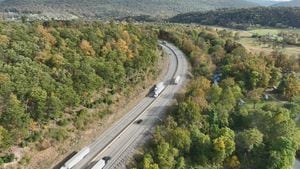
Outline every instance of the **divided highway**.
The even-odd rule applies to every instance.
[[[169,43],[161,43],[163,50],[168,54],[169,60],[168,70],[163,79],[166,87],[162,93],[156,98],[150,97],[146,97],[139,102],[135,107],[115,123],[92,143],[89,145],[90,151],[80,162],[75,165],[72,169],[90,169],[100,160],[104,157],[112,157],[107,162],[104,168],[107,169],[116,169],[125,168],[126,160],[133,155],[135,148],[146,140],[151,135],[150,133],[154,128],[155,124],[160,120],[164,113],[166,108],[172,103],[175,93],[180,90],[186,78],[188,70],[188,63],[183,53],[173,45]],[[180,82],[176,85],[171,83],[176,76],[180,76]],[[138,119],[140,123],[135,123]]]

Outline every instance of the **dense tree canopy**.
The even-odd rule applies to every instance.
[[[284,27],[295,27],[300,28],[300,21],[294,18],[300,18],[300,7],[254,7],[256,8],[234,9],[219,9],[214,11],[202,12],[193,12],[184,14],[180,14],[169,19],[169,21],[179,23],[195,23],[207,25],[217,25],[222,26],[242,29],[246,29],[252,26],[262,26],[279,27],[283,28]]]
[[[137,168],[167,168],[178,168],[182,165],[186,168],[237,169],[262,168],[275,169],[289,169],[294,161],[296,152],[300,147],[300,130],[296,127],[294,119],[295,115],[292,106],[297,104],[299,76],[295,72],[299,73],[299,69],[285,70],[284,66],[275,63],[281,58],[273,57],[275,54],[265,55],[256,55],[247,53],[243,46],[234,42],[234,36],[226,31],[215,31],[209,28],[193,27],[189,28],[179,26],[163,28],[160,32],[161,38],[171,41],[184,51],[191,61],[193,72],[193,77],[188,86],[184,96],[178,98],[178,104],[169,113],[163,124],[158,127],[151,140],[144,150],[148,154],[143,157],[144,162],[137,162]],[[264,99],[266,94],[275,97],[273,101]],[[164,147],[169,150],[161,151],[160,147]],[[285,58],[288,60],[294,62],[293,58]],[[161,157],[169,157],[163,159],[163,163]],[[144,161],[148,162],[146,167]],[[175,152],[170,155],[170,151]]]
[[[140,83],[150,76],[157,72],[156,64],[158,59],[157,48],[157,34],[149,28],[122,23],[116,24],[112,22],[107,24],[95,22],[84,23],[79,21],[59,22],[33,22],[29,23],[5,22],[0,22],[0,151],[4,152],[11,145],[15,145],[29,141],[46,125],[54,121],[62,125],[69,121],[74,121],[74,125],[80,128],[86,124],[81,120],[87,117],[88,113],[79,112],[73,113],[69,111],[79,106],[90,107],[96,104],[112,104],[111,96],[115,94],[125,95],[131,87]]]

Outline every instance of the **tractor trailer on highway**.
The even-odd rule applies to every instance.
[[[90,169],[103,169],[106,163],[105,160],[101,159]]]
[[[73,167],[80,161],[90,152],[90,148],[89,147],[85,147],[82,149],[77,153],[70,159],[66,162],[65,163],[60,169],[71,169]]]
[[[154,90],[154,96],[155,98],[159,96],[159,95],[165,88],[165,86],[163,82],[159,82],[161,83],[156,84]]]

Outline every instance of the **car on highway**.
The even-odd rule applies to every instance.
[[[102,158],[107,164],[107,160],[108,161],[112,158],[110,156],[106,156]]]
[[[134,123],[139,124],[144,120],[140,119],[138,120]]]

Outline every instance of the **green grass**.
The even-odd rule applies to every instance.
[[[268,53],[270,53],[275,50],[274,49],[273,50],[270,43],[264,44],[260,43],[254,38],[241,38],[238,42],[245,46],[250,52],[258,53],[263,52]],[[286,46],[285,48],[277,49],[280,51],[290,56],[299,56],[300,52],[300,47],[294,46]]]
[[[270,46],[273,44],[269,43],[264,44],[259,42],[256,38],[251,38],[252,34],[265,35],[269,33],[275,35],[283,31],[289,31],[296,32],[300,34],[300,29],[254,29],[256,30],[246,31],[241,31],[241,38],[238,42],[245,46],[248,50],[248,51],[256,53],[264,52],[266,53],[270,53],[275,50]],[[282,52],[287,54],[290,56],[299,56],[300,52],[300,47],[296,46],[289,45],[284,48],[278,49],[276,50],[282,51]]]
[[[300,33],[300,29],[256,29],[249,31],[251,33],[261,35],[271,34],[276,35],[281,32],[291,32]]]
[[[281,31],[277,29],[256,29],[254,30],[248,31],[254,34],[262,35],[271,34],[276,35]]]
[[[271,43],[264,44],[260,42],[255,38],[252,38],[252,35],[256,33],[259,35],[265,35],[269,33],[275,35],[283,31],[286,32],[292,32],[299,33],[300,35],[300,29],[283,29],[271,28],[267,29],[267,28],[249,30],[249,31],[236,30],[228,28],[223,27],[209,26],[210,27],[214,29],[223,30],[229,30],[234,32],[239,32],[241,37],[238,41],[240,43],[244,46],[245,46],[248,51],[251,52],[259,54],[259,53],[263,52],[267,54],[269,54],[275,50],[271,48],[273,47]],[[300,47],[296,46],[290,46],[287,46],[283,49],[276,49],[290,56],[300,56]]]

